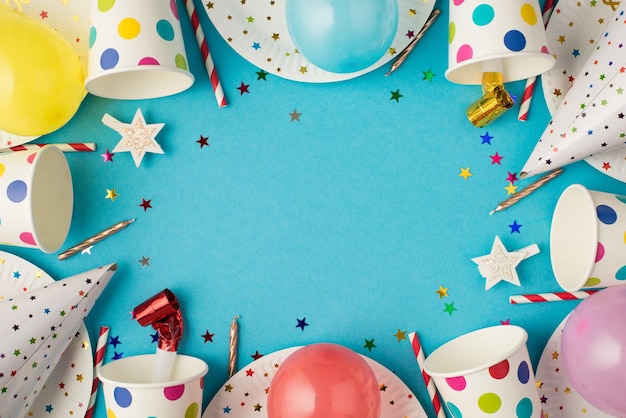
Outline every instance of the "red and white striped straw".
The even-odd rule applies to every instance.
[[[425,356],[421,346],[419,338],[416,332],[409,333],[409,337],[417,362],[420,371],[428,392],[433,407],[436,414],[437,418],[446,418],[445,412],[442,407],[441,401],[440,399],[434,383],[431,378],[426,372],[424,366],[425,360]]]
[[[105,355],[106,348],[108,341],[109,328],[103,325],[100,329],[100,333],[97,342],[95,354],[92,389],[87,411],[84,418],[90,418],[93,416],[95,403],[97,396],[98,388],[99,384],[98,373],[103,364]]]
[[[200,24],[196,9],[193,0],[184,0],[185,6],[195,34],[196,40],[204,61],[217,102],[220,108],[227,106],[227,101],[222,88],[211,53],[208,46],[205,35]]]
[[[531,294],[525,294],[509,296],[509,304],[522,304],[544,302],[554,302],[584,299],[601,289],[591,289],[589,290],[583,290],[572,292],[561,291],[555,292]]]
[[[34,150],[42,148],[47,145],[54,145],[58,147],[61,151],[66,152],[93,152],[96,148],[96,144],[92,142],[88,143],[68,143],[46,144],[38,143],[40,144],[27,144],[15,146],[8,148],[8,150],[13,151],[19,151]]]
[[[520,105],[518,116],[518,121],[526,121],[528,116],[530,106],[532,99],[533,94],[537,79],[537,77],[535,76],[527,79]],[[547,26],[557,0],[546,0],[543,8],[542,15],[544,26]]]

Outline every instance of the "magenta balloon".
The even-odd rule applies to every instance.
[[[346,418],[350,417],[369,418],[380,418],[380,392],[374,372],[363,358],[353,351],[340,345],[328,343],[318,343],[301,348],[295,351],[285,359],[278,369],[269,387],[267,409],[268,418]]]
[[[616,286],[599,291],[580,303],[574,310],[566,322],[563,332],[561,346],[564,369],[573,386],[585,400],[607,414],[618,416],[626,416],[626,329],[624,323],[626,316],[626,286]]]

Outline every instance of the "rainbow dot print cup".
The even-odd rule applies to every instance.
[[[91,0],[91,24],[89,34],[88,76],[85,82],[86,90],[93,95],[107,98],[127,100],[147,99],[168,96],[184,91],[194,83],[194,76],[190,73],[184,46],[176,0]]]
[[[527,334],[523,328],[511,325],[502,325],[477,330],[463,335],[446,343],[430,354],[425,361],[425,372],[431,376],[442,398],[443,404],[452,418],[478,418],[482,417],[499,418],[543,418],[543,413],[526,344]]]
[[[579,184],[573,184],[564,190],[556,204],[551,224],[550,235],[550,256],[553,272],[558,283],[565,291],[575,291],[585,288],[607,287],[626,284],[626,196],[590,190]]]
[[[540,74],[551,69],[555,63],[555,59],[550,55],[547,45],[547,39],[538,0],[449,0],[448,70],[444,74],[449,81],[460,84],[481,84],[482,73],[490,71],[485,68],[498,64],[498,71],[503,74],[504,82],[516,81]]]
[[[35,151],[27,150],[0,154],[0,244],[31,248],[37,248],[46,253],[52,253],[58,250],[64,242],[69,231],[73,210],[73,188],[70,170],[64,154],[55,145],[47,145]]]
[[[98,373],[98,377],[101,381],[108,418],[170,417],[185,418],[200,418],[202,409],[204,377],[208,371],[208,365],[200,359],[194,357],[182,355],[176,355],[170,379],[166,382],[152,382],[153,371],[156,355],[150,354],[123,358],[104,365]]]

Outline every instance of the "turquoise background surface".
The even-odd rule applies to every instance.
[[[120,344],[107,347],[107,359],[155,352],[151,328],[143,328],[128,314],[135,306],[165,288],[173,290],[181,304],[186,328],[178,351],[204,359],[211,368],[205,380],[204,408],[227,379],[229,328],[234,315],[239,315],[239,369],[249,363],[255,353],[268,354],[287,347],[325,341],[342,344],[379,362],[397,374],[414,391],[430,416],[434,416],[408,340],[396,337],[396,333],[418,331],[426,354],[463,333],[506,321],[526,328],[534,368],[550,335],[577,302],[511,306],[508,295],[560,290],[549,264],[549,236],[552,213],[560,193],[570,184],[580,183],[594,190],[626,194],[626,185],[581,162],[566,167],[564,174],[511,208],[490,216],[488,212],[507,197],[508,174],[519,172],[550,119],[540,86],[536,91],[527,123],[517,121],[517,106],[485,129],[474,128],[465,117],[465,108],[481,95],[480,86],[455,85],[446,80],[448,3],[441,0],[437,5],[443,12],[400,69],[385,78],[390,63],[366,75],[343,82],[320,84],[297,83],[271,75],[259,80],[257,68],[238,55],[216,31],[198,2],[197,6],[229,105],[220,109],[217,105],[187,18],[181,18],[190,67],[196,78],[191,89],[171,97],[138,101],[116,101],[88,95],[75,117],[63,128],[37,142],[97,142],[97,152],[67,154],[74,182],[75,202],[71,231],[62,250],[116,223],[133,217],[137,221],[127,229],[95,245],[91,251],[59,262],[56,255],[17,247],[2,248],[29,260],[58,279],[116,261],[120,269],[86,321],[94,346],[100,325],[107,325]],[[101,154],[117,145],[119,134],[100,123],[104,113],[129,123],[139,107],[148,123],[166,123],[157,138],[165,154],[147,154],[138,169],[128,153],[116,153],[112,162],[104,163]],[[541,251],[517,267],[522,287],[503,282],[488,290],[471,258],[488,254],[497,235],[510,252],[535,243]],[[524,82],[506,84],[511,93],[521,98]],[[99,398],[96,418],[105,418],[104,401]],[[114,201],[106,198],[108,188],[119,194]],[[464,181],[460,168],[469,168],[472,175]],[[249,84],[249,93],[240,94],[240,83]],[[441,286],[448,289],[447,298],[435,293]],[[519,190],[535,178],[515,182]],[[150,200],[152,207],[144,211],[141,199]],[[208,136],[208,148],[195,141]],[[502,159],[498,165],[489,158],[497,153]],[[396,90],[402,95],[398,101],[390,99]],[[302,115],[291,121],[294,109]],[[205,343],[204,333],[215,334]],[[181,17],[186,17],[183,5],[179,5]],[[142,257],[151,259],[142,267]],[[432,81],[424,76],[432,70]]]

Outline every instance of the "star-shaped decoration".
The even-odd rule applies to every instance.
[[[121,122],[106,113],[101,121],[107,126],[115,130],[120,134],[122,138],[112,151],[113,153],[120,152],[130,152],[137,168],[139,166],[144,156],[147,152],[159,154],[164,153],[161,147],[157,142],[155,138],[164,126],[164,123],[151,124],[147,124],[140,109],[137,110],[130,124]]]
[[[394,100],[397,102],[399,102],[399,99],[404,96],[401,94],[400,93],[398,88],[395,92],[393,91],[390,92],[391,94],[390,100]]]
[[[109,342],[109,344],[116,348],[118,344],[122,344],[121,343],[119,340],[119,336],[114,336],[116,337],[111,336]]]
[[[204,343],[211,342],[213,342],[213,336],[216,334],[211,334],[207,329],[205,333],[205,334],[202,335],[203,340],[204,338]]]
[[[142,198],[142,203],[138,205],[141,207],[143,207],[144,211],[144,212],[148,210],[146,209],[152,208],[151,203],[151,199],[145,200],[147,199]]]
[[[254,359],[252,360],[257,360],[264,356],[264,355],[259,353],[258,350],[255,350],[255,353],[250,356]]]
[[[516,233],[520,233],[520,229],[522,225],[517,223],[515,219],[513,223],[513,224],[508,225],[511,229],[511,233],[518,232]]]
[[[482,140],[482,144],[488,143],[487,144],[491,145],[491,139],[493,139],[493,136],[490,136],[488,132],[488,131],[484,133],[486,134],[480,136]]]
[[[370,353],[374,347],[375,349],[376,345],[374,343],[374,339],[369,340],[365,339],[365,344],[363,347],[363,348],[367,348]]]
[[[86,254],[91,255],[91,250],[93,249],[93,245],[90,246],[86,248],[81,251],[81,254]]]
[[[444,312],[449,314],[450,315],[454,314],[452,313],[458,310],[454,305],[454,302],[449,303],[451,304],[445,303],[444,302],[445,307],[443,311]]]
[[[433,78],[436,74],[435,75],[432,71],[432,69],[428,69],[427,71],[423,71],[423,80],[427,80],[431,83]]]
[[[111,189],[106,189],[107,193],[105,196],[105,199],[110,199],[113,203],[115,200],[115,198],[119,196],[118,192],[117,194],[115,188]]]
[[[537,244],[533,244],[516,251],[510,252],[505,248],[497,235],[494,240],[490,254],[470,259],[479,266],[478,267],[480,273],[486,280],[485,290],[488,290],[500,281],[505,281],[520,287],[519,277],[515,268],[522,260],[538,253],[539,251]]]
[[[439,295],[440,299],[444,297],[448,297],[448,293],[447,293],[449,288],[445,288],[440,285],[438,290],[435,292]]]
[[[514,173],[508,172],[508,177],[507,175],[506,181],[511,182],[509,183],[514,184],[514,182],[518,180],[517,173]]]
[[[296,121],[300,122],[300,121],[299,117],[303,114],[296,111],[295,107],[292,113],[289,113],[290,117],[290,122]]]
[[[310,324],[306,323],[306,318],[305,316],[302,320],[298,319],[297,318],[297,323],[296,327],[299,328],[301,328],[302,331],[304,331],[304,328]]]
[[[407,339],[406,335],[407,333],[406,331],[402,331],[398,328],[397,332],[394,335],[394,337],[396,337],[398,342],[400,342]]]
[[[257,82],[258,80],[262,80],[266,81],[266,76],[270,74],[269,73],[262,69],[260,71],[256,72],[257,76]]]
[[[467,180],[468,177],[472,176],[471,172],[470,171],[470,167],[464,168],[460,167],[461,172],[459,175],[461,178],[462,176],[464,180]]]
[[[498,154],[498,152],[497,151],[494,155],[490,156],[492,162],[491,163],[492,165],[495,164],[501,165],[501,161],[503,157]]]
[[[113,157],[115,154],[110,152],[107,148],[105,154],[101,154],[102,158],[103,156],[104,163],[111,162],[113,162]]]
[[[202,148],[205,146],[209,146],[209,145],[208,141],[209,137],[205,137],[202,135],[200,135],[200,139],[196,140],[196,142],[200,144],[200,148]]]
[[[142,255],[142,258],[139,260],[138,261],[141,265],[142,269],[143,268],[147,266],[150,267],[150,257],[146,257]]]
[[[507,190],[507,195],[515,194],[517,190],[518,186],[513,185],[513,183],[511,182],[509,182],[509,185],[505,187],[505,190]]]
[[[248,89],[249,88],[249,84],[244,84],[244,82],[241,82],[239,87],[236,88],[240,91],[240,95],[242,95],[245,93],[250,93]]]

